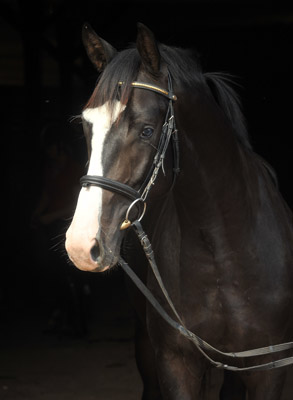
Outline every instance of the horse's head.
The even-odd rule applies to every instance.
[[[97,176],[124,184],[141,194],[146,182],[150,179],[154,158],[161,143],[162,127],[172,101],[169,97],[167,67],[162,61],[158,47],[152,33],[147,28],[139,24],[136,47],[117,53],[113,47],[95,34],[89,26],[83,28],[83,40],[89,57],[101,74],[100,80],[82,114],[85,134],[88,146],[89,156],[88,176]],[[66,247],[69,257],[78,268],[89,271],[103,271],[117,263],[124,232],[120,227],[133,200],[122,194],[94,185],[85,185],[81,190],[73,219],[66,236]],[[164,184],[152,191],[165,192],[171,179],[164,179]],[[130,219],[137,217],[137,208],[133,205]],[[160,93],[160,88],[165,89],[167,93]],[[149,86],[144,91],[143,82]]]

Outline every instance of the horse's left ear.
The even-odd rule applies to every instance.
[[[82,40],[89,58],[99,72],[102,72],[105,67],[117,53],[116,49],[107,42],[98,36],[88,23],[84,23],[82,30]]]
[[[136,43],[138,51],[140,55],[144,66],[150,73],[154,75],[158,75],[160,71],[160,54],[157,43],[153,34],[146,26],[141,23],[137,23],[138,32],[137,39]]]

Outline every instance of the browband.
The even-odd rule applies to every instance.
[[[177,100],[177,96],[173,94],[173,93],[163,89],[154,85],[138,82],[135,81],[131,83],[131,86],[138,88],[149,90],[160,94],[164,96],[170,100],[175,101]],[[121,81],[117,83],[119,84],[117,85],[121,86],[125,83]]]

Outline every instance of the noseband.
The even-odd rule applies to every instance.
[[[172,137],[173,157],[173,174],[174,172],[173,183],[179,171],[179,155],[178,134],[175,123],[173,103],[177,98],[174,94],[171,76],[168,71],[168,90],[165,90],[159,87],[153,85],[140,82],[132,82],[131,86],[135,88],[147,90],[157,93],[167,98],[169,101],[164,124],[163,124],[158,146],[156,155],[155,155],[152,166],[145,179],[140,189],[137,191],[124,183],[100,176],[92,175],[86,175],[81,178],[80,182],[83,187],[87,187],[93,185],[123,196],[132,201],[126,213],[125,219],[120,228],[122,230],[128,228],[131,224],[129,217],[130,210],[135,206],[137,206],[139,210],[139,215],[138,222],[142,219],[146,209],[146,199],[150,190],[155,183],[158,174],[161,168],[164,174],[164,160],[169,143]],[[118,82],[118,86],[122,86],[125,82]]]

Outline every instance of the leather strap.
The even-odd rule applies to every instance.
[[[94,175],[86,175],[82,177],[81,176],[80,182],[83,188],[84,187],[94,185],[106,190],[111,191],[124,196],[133,201],[140,198],[142,196],[136,190],[127,185],[117,181],[111,180],[111,179],[98,176]]]

